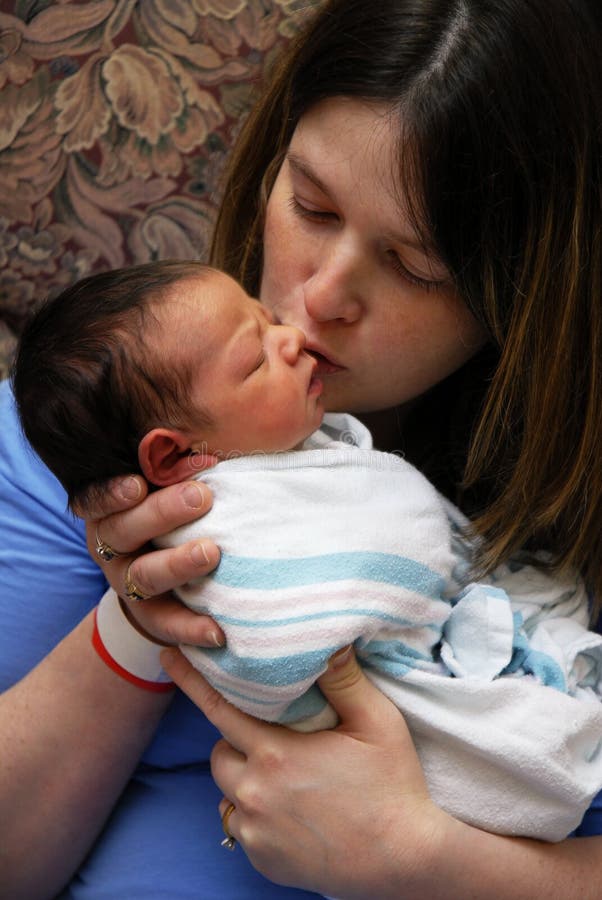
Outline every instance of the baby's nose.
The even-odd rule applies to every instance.
[[[294,362],[305,346],[306,340],[304,332],[294,326],[281,325],[281,344],[283,351],[287,356],[290,361]]]

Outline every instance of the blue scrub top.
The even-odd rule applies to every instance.
[[[211,778],[208,759],[219,734],[203,715],[179,690],[93,850],[59,900],[171,900],[190,897],[196,900],[307,900],[318,895],[275,885],[253,870],[240,846],[233,853],[219,846],[223,836],[217,807],[222,795]],[[65,492],[22,437],[7,381],[0,385],[0,691],[10,687],[42,659],[97,603],[108,585],[87,551],[83,523],[68,512]]]
[[[602,834],[602,790],[594,799],[590,807],[586,813],[579,827],[574,834],[581,837],[598,835]],[[595,630],[599,633],[602,633],[602,613],[595,626]]]
[[[301,900],[318,895],[274,885],[253,870],[240,847],[233,853],[219,847],[223,836],[217,808],[221,795],[211,779],[208,759],[219,734],[194,705],[178,691],[98,841],[60,900],[172,900],[179,897],[202,900]],[[104,577],[87,552],[83,524],[68,513],[64,490],[22,438],[8,384],[0,384],[0,686],[1,691],[20,679],[60,641],[97,603],[106,588]],[[578,834],[602,834],[602,793],[586,816]]]

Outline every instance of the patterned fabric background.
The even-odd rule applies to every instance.
[[[218,201],[218,182],[223,163],[250,103],[254,87],[281,46],[296,32],[303,18],[319,0],[37,0],[0,1],[0,377],[5,376],[24,317],[40,300],[90,272],[163,257],[204,257]]]

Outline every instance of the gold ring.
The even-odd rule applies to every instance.
[[[134,601],[136,602],[145,600],[152,596],[152,594],[146,594],[137,587],[131,578],[130,572],[133,561],[128,566],[125,575],[125,592],[126,596],[130,601]]]
[[[95,531],[96,548],[96,554],[102,559],[107,562],[125,555],[115,550],[100,537],[98,524]]]
[[[237,842],[235,837],[231,833],[228,827],[228,823],[231,815],[235,809],[235,805],[233,803],[229,803],[221,818],[222,823],[222,827],[226,837],[221,843],[221,846],[230,850],[234,850]]]

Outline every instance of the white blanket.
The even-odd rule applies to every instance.
[[[587,599],[578,578],[561,583],[526,565],[501,568],[487,584],[469,585],[470,547],[460,532],[465,520],[416,470],[397,456],[371,450],[369,433],[352,417],[328,416],[324,430],[311,437],[302,450],[228,460],[201,475],[214,493],[214,508],[202,519],[165,537],[159,544],[169,547],[194,537],[209,536],[222,548],[222,561],[214,574],[182,589],[181,597],[191,608],[215,617],[227,635],[226,649],[182,648],[194,665],[234,704],[256,716],[306,730],[333,725],[336,719],[314,683],[335,651],[352,642],[368,676],[406,715],[434,800],[458,818],[490,831],[560,840],[577,825],[594,795],[602,788],[602,637],[587,631]]]

